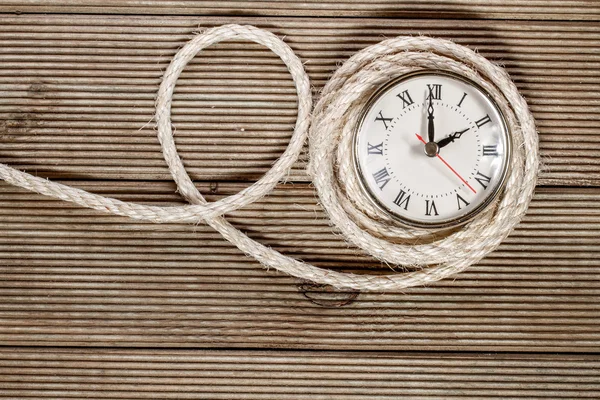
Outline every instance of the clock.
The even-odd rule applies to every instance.
[[[354,162],[361,186],[367,198],[377,207],[402,224],[423,228],[441,228],[458,226],[467,222],[488,207],[503,188],[509,168],[511,138],[502,112],[489,94],[481,87],[465,77],[442,71],[423,70],[401,76],[387,83],[374,93],[363,108],[360,120],[354,133]]]

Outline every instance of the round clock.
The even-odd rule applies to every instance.
[[[503,187],[509,166],[511,140],[502,112],[485,90],[466,78],[446,72],[424,70],[401,76],[378,89],[366,104],[354,135],[354,160],[358,176],[366,195],[375,205],[400,222],[412,226],[426,228],[452,227],[467,222],[489,205]]]

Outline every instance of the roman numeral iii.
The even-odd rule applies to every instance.
[[[498,156],[499,154],[497,150],[497,145],[484,145],[483,148],[483,156]]]
[[[388,172],[386,168],[384,168],[374,173],[373,176],[377,185],[378,185],[381,190],[382,190],[391,179]]]
[[[378,115],[375,119],[375,121],[379,121],[383,122],[384,125],[386,130],[388,129],[388,122],[390,122],[394,119],[392,118],[385,118],[382,113],[382,111],[380,111]]]
[[[412,105],[414,102],[411,97],[407,89],[397,95],[402,101],[403,103],[403,109],[408,106]]]

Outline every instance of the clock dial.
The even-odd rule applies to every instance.
[[[355,160],[360,179],[368,196],[378,206],[399,220],[411,225],[425,227],[449,226],[463,223],[485,208],[493,199],[503,185],[508,166],[509,134],[500,110],[482,88],[464,78],[445,73],[424,71],[399,78],[378,91],[369,102],[355,135]]]

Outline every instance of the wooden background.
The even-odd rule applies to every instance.
[[[0,398],[342,399],[600,398],[600,2],[593,0],[551,0],[301,1],[0,0],[0,162],[101,194],[149,204],[183,204],[168,173],[152,126],[153,100],[169,58],[200,28],[229,23],[255,24],[282,36],[304,61],[316,95],[334,69],[355,52],[386,37],[423,34],[452,39],[505,66],[528,101],[538,122],[544,166],[529,214],[498,251],[456,278],[398,293],[333,292],[262,268],[205,226],[147,224],[83,209],[0,183]],[[186,68],[176,88],[173,113],[178,149],[201,191],[212,200],[238,191],[265,172],[286,146],[295,118],[295,90],[283,63],[258,45],[229,42],[207,49]],[[376,273],[387,270],[341,241],[331,230],[303,170],[305,159],[294,168],[290,181],[260,202],[232,214],[230,220],[253,237],[289,254],[328,268]]]

